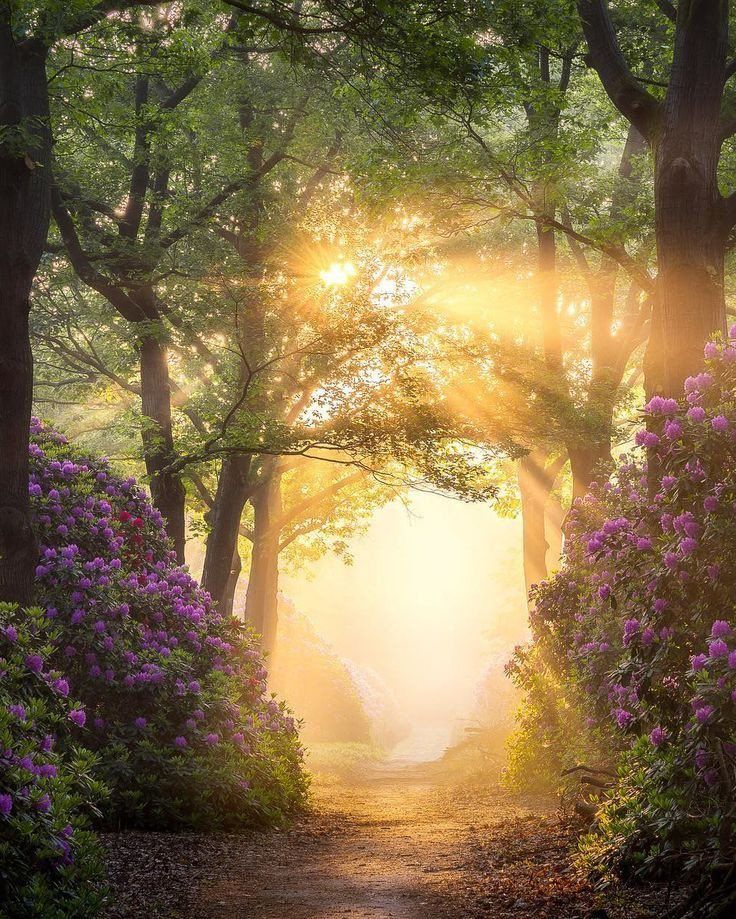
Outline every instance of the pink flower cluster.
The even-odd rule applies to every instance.
[[[726,779],[713,765],[733,756],[736,742],[736,638],[731,623],[736,622],[736,427],[736,327],[727,343],[711,342],[706,349],[707,369],[685,381],[683,400],[654,396],[645,407],[646,427],[636,434],[637,456],[622,456],[614,475],[574,507],[563,570],[537,589],[533,628],[537,637],[581,686],[594,721],[613,724],[627,734],[647,737],[657,750],[676,745],[687,750],[695,769],[710,787]]]
[[[162,518],[133,479],[116,477],[105,460],[94,460],[75,454],[61,437],[34,419],[32,428],[30,493],[40,544],[40,559],[36,570],[38,599],[62,634],[57,651],[65,672],[55,674],[55,690],[63,695],[71,689],[86,705],[70,712],[70,719],[84,734],[84,744],[96,751],[122,744],[135,758],[154,743],[171,757],[208,756],[213,748],[225,745],[239,765],[232,781],[240,788],[258,772],[263,751],[296,734],[295,722],[280,705],[266,695],[266,668],[246,629],[234,620],[222,618],[185,568],[177,566],[164,529]],[[45,662],[35,659],[27,661],[28,668],[39,673]],[[241,792],[245,807],[249,793]]]

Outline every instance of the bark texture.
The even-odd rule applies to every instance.
[[[28,447],[33,381],[33,366],[28,327],[30,289],[46,242],[50,216],[49,158],[51,145],[45,65],[45,48],[17,42],[11,28],[9,8],[0,6],[0,127],[4,141],[0,146],[0,323],[2,327],[0,358],[0,601],[27,603],[32,599],[34,570],[37,559],[37,547],[31,522],[28,487]]]
[[[677,5],[671,73],[663,101],[656,100],[631,72],[621,52],[605,0],[577,0],[589,51],[589,63],[596,69],[612,102],[646,138],[655,156],[655,218],[658,264],[658,289],[646,364],[646,386],[649,394],[681,395],[683,380],[702,367],[704,342],[716,331],[725,330],[724,253],[735,216],[733,199],[723,199],[718,188],[717,172],[723,140],[735,130],[723,118],[723,104],[729,24],[728,0],[682,0]]]
[[[249,475],[251,467],[251,456],[237,454],[223,458],[217,490],[210,517],[210,531],[207,541],[202,583],[223,611],[229,603],[231,610],[235,584],[231,583],[233,576],[233,561],[237,556],[239,570],[240,557],[237,551],[238,532],[243,511],[251,490]]]

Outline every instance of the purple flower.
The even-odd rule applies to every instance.
[[[723,415],[716,415],[711,421],[711,426],[714,431],[721,433],[726,432],[729,428],[729,422],[727,418]]]
[[[716,620],[711,627],[711,636],[714,638],[722,638],[731,635],[731,626],[726,620]]]
[[[15,717],[22,721],[26,721],[26,712],[24,706],[19,704],[14,704],[9,706],[8,707],[8,712]]]
[[[689,556],[697,549],[698,542],[693,537],[685,537],[680,543],[680,551],[682,555]]]
[[[643,446],[648,448],[652,448],[658,446],[660,442],[660,438],[656,433],[648,431],[646,429],[637,430],[635,437],[635,441],[638,446]]]
[[[696,710],[695,715],[697,721],[701,724],[707,723],[711,718],[715,711],[714,707],[710,705],[703,705]]]
[[[718,357],[719,353],[719,348],[717,344],[712,341],[708,341],[704,347],[704,357],[708,360],[712,360]]]
[[[706,785],[712,787],[718,784],[719,776],[718,769],[712,768],[704,771],[702,777]]]
[[[706,417],[706,412],[702,407],[698,406],[694,406],[689,409],[687,413],[687,417],[692,421],[697,422],[703,422]]]
[[[72,709],[68,715],[69,719],[75,724],[80,727],[84,726],[86,722],[86,712],[82,709]]]
[[[10,641],[13,642],[17,641],[18,635],[17,631],[11,624],[5,628],[4,633],[5,637]]]
[[[615,714],[617,722],[620,727],[626,727],[630,724],[634,717],[632,713],[626,710],[619,708]]]
[[[43,667],[43,660],[38,654],[33,654],[26,657],[25,663],[28,669],[35,673],[40,673]]]
[[[36,800],[34,805],[37,810],[42,813],[48,813],[51,807],[51,800],[48,794],[44,793],[41,797]]]
[[[214,733],[208,733],[204,738],[205,742],[210,745],[217,745],[220,739],[218,734]]]
[[[711,641],[709,648],[709,655],[711,659],[722,657],[728,657],[729,651],[727,644],[721,638]]]
[[[63,697],[68,697],[69,693],[69,685],[66,679],[61,678],[53,681],[52,687],[57,693]]]
[[[702,653],[695,656],[691,657],[691,665],[693,670],[698,671],[704,669],[708,661],[708,656]]]
[[[185,737],[180,735],[175,737],[173,742],[176,747],[181,748],[186,747],[188,742]]]
[[[671,419],[666,422],[664,429],[665,436],[670,440],[677,440],[682,434],[683,429],[681,423],[675,419]]]
[[[144,729],[147,724],[147,719],[144,717],[137,717],[134,722],[135,727],[140,730]]]
[[[649,736],[650,741],[654,747],[658,747],[662,745],[667,738],[667,733],[662,727],[655,727],[651,732]]]
[[[9,816],[13,808],[13,800],[11,794],[0,794],[0,815],[5,817]]]

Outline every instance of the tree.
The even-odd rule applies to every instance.
[[[685,377],[697,371],[702,362],[702,347],[714,331],[725,331],[724,256],[729,235],[736,222],[736,197],[724,197],[719,190],[718,170],[723,142],[736,131],[727,84],[735,69],[728,61],[729,4],[723,0],[683,0],[675,6],[669,3],[657,4],[672,25],[667,37],[673,56],[662,99],[656,97],[631,70],[617,39],[616,29],[605,0],[578,0],[578,7],[589,50],[589,63],[595,68],[611,101],[646,139],[653,151],[655,211],[658,267],[658,297],[647,359],[647,391],[677,396]]]
[[[112,14],[131,8],[155,5],[144,0],[103,0],[95,5],[44,3],[21,6],[4,0],[0,4],[0,292],[0,313],[5,331],[0,356],[0,442],[4,459],[0,466],[0,600],[26,602],[31,598],[33,573],[37,555],[36,543],[31,523],[28,495],[28,433],[32,400],[33,368],[28,325],[31,287],[46,243],[50,217],[50,169],[52,137],[46,68],[50,51],[59,39],[79,34]]]

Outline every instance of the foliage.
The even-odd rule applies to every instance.
[[[567,786],[563,773],[590,756],[597,761],[604,760],[612,745],[611,731],[595,729],[591,721],[587,720],[574,688],[570,690],[558,668],[548,662],[541,645],[517,646],[505,672],[524,694],[516,714],[517,728],[508,739],[508,761],[504,775],[505,783],[515,790],[562,792]]]
[[[303,798],[304,786],[296,726],[284,707],[266,695],[265,668],[249,634],[237,621],[222,618],[186,570],[176,566],[160,517],[133,479],[116,478],[105,460],[92,460],[67,445],[64,438],[35,421],[32,428],[30,489],[42,557],[36,571],[38,596],[60,631],[50,662],[64,672],[73,691],[86,705],[76,730],[100,759],[100,770],[112,792],[105,816],[107,823],[164,828],[177,826],[230,827],[281,820]]]
[[[654,396],[646,407],[647,426],[635,435],[642,457],[622,457],[614,476],[573,509],[565,565],[557,576],[537,588],[532,623],[539,657],[563,687],[562,696],[574,699],[596,731],[617,736],[608,749],[631,748],[622,761],[621,780],[603,813],[601,825],[588,849],[597,864],[624,866],[635,860],[642,871],[676,865],[691,870],[713,869],[734,857],[736,839],[733,824],[736,783],[736,653],[733,628],[736,569],[734,562],[736,479],[736,326],[729,341],[707,343],[705,371],[686,380],[684,401]],[[524,665],[534,666],[527,653],[520,656]]]
[[[81,708],[69,695],[69,684],[58,670],[47,669],[44,662],[53,656],[53,648],[60,638],[60,629],[37,608],[22,610],[4,603],[0,607],[0,916],[86,917],[97,916],[103,900],[103,872],[96,841],[88,828],[89,818],[106,791],[95,777],[98,757],[69,741],[74,719]]]

